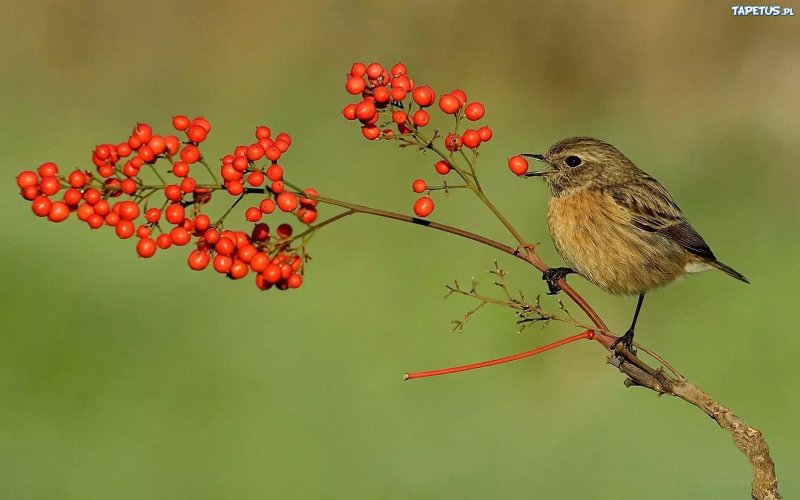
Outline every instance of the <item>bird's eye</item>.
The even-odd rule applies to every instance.
[[[573,156],[568,156],[565,160],[566,165],[570,167],[575,167],[579,166],[582,162],[582,160],[577,156],[571,155]]]

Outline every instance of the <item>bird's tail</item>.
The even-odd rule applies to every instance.
[[[750,283],[748,279],[744,276],[729,266],[721,262],[717,261],[713,261],[708,263],[718,269],[724,272],[730,276],[738,280],[748,284]]]

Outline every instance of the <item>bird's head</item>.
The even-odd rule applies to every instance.
[[[571,137],[555,143],[545,154],[522,154],[544,163],[547,167],[541,170],[527,173],[525,177],[542,177],[550,187],[553,195],[557,196],[566,192],[624,182],[637,168],[633,163],[611,144],[591,137]]]

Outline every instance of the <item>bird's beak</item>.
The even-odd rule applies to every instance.
[[[533,158],[541,162],[546,163],[544,156],[540,154],[523,153],[522,156]],[[549,172],[549,169],[545,170],[525,173],[525,177],[544,176]]]

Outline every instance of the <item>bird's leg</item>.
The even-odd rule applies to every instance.
[[[617,338],[610,346],[610,350],[615,350],[620,343],[623,347],[635,356],[636,352],[633,346],[634,331],[644,298],[645,294],[643,293],[639,295],[639,296],[633,319],[631,326],[623,336]]]
[[[553,295],[557,294],[561,289],[556,282],[560,279],[564,279],[569,274],[574,274],[575,272],[573,269],[565,267],[561,267],[557,268],[551,268],[543,273],[542,278],[547,284],[549,289],[548,294]]]

